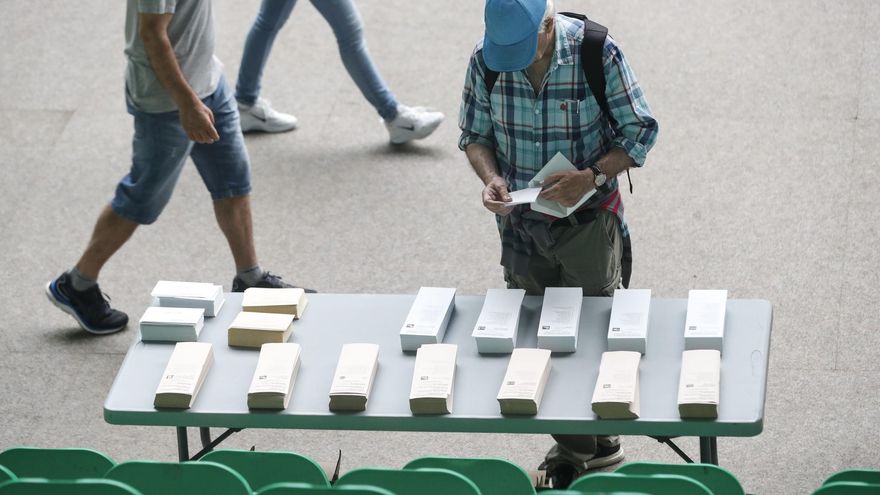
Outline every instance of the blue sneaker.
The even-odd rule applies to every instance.
[[[46,292],[48,299],[58,308],[74,317],[80,326],[86,331],[92,334],[103,335],[114,333],[124,329],[128,322],[128,316],[124,313],[110,307],[108,300],[96,285],[84,291],[75,291],[71,285],[69,274],[65,272],[56,279],[46,284]]]

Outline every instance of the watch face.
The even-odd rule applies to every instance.
[[[596,175],[595,176],[595,183],[597,187],[599,187],[605,184],[607,178],[605,174],[604,173],[600,173]]]

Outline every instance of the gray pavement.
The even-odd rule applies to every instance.
[[[634,172],[635,194],[624,194],[635,245],[634,286],[652,288],[657,297],[685,297],[689,288],[729,288],[731,298],[769,298],[775,310],[765,430],[756,438],[719,439],[721,461],[752,493],[805,494],[833,472],[846,468],[880,468],[880,393],[878,310],[880,291],[876,186],[880,186],[876,149],[880,95],[879,3],[869,0],[758,1],[754,0],[581,2],[558,0],[558,9],[581,11],[609,26],[633,66],[662,128],[645,168]],[[448,119],[428,140],[399,148],[389,147],[385,130],[343,70],[330,29],[308,2],[301,2],[277,43],[265,76],[263,95],[300,118],[301,128],[289,134],[247,137],[253,168],[257,248],[263,265],[290,280],[327,292],[413,293],[422,285],[454,286],[467,295],[503,285],[494,219],[480,204],[480,185],[457,147],[457,110],[468,55],[481,33],[481,1],[360,2],[369,46],[382,73],[402,103],[437,107]],[[135,330],[103,338],[88,337],[44,299],[43,284],[76,261],[90,234],[96,216],[129,166],[132,121],[123,108],[123,2],[6,1],[0,19],[0,250],[0,296],[6,303],[0,332],[0,450],[15,445],[92,447],[119,459],[175,459],[171,429],[112,426],[103,422],[101,404]],[[169,206],[156,225],[141,229],[104,270],[100,283],[117,307],[138,318],[157,279],[205,280],[230,285],[234,266],[213,217],[209,199],[193,167],[187,167]],[[531,469],[552,443],[546,436],[288,431],[245,431],[228,440],[229,447],[294,450],[327,462],[342,448],[347,468],[369,465],[397,466],[424,454],[503,456]],[[218,51],[228,79],[234,81],[244,36],[257,10],[257,0],[216,0]],[[650,439],[624,438],[629,460],[676,461],[673,453]],[[680,442],[696,456],[696,441]]]

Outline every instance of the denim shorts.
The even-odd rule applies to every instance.
[[[111,206],[114,212],[126,219],[139,224],[151,224],[158,218],[171,196],[187,158],[191,157],[201,177],[213,200],[246,195],[251,192],[250,168],[249,159],[241,131],[237,106],[225,79],[221,78],[216,91],[202,101],[213,113],[219,140],[211,144],[196,144],[188,138],[181,124],[178,111],[162,113],[146,113],[135,108],[131,101],[127,102],[128,111],[134,118],[134,129],[132,163],[130,171],[118,184]]]

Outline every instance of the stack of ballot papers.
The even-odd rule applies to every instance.
[[[545,289],[537,336],[537,347],[544,349],[548,349],[554,352],[576,352],[580,317],[583,298],[583,291],[581,287],[569,287],[563,288],[551,287]]]
[[[502,414],[513,415],[533,415],[537,414],[551,369],[550,350],[542,349],[517,348],[513,350],[501,387],[497,396]]]
[[[335,411],[364,411],[374,382],[378,366],[378,359],[379,345],[367,343],[349,343],[343,345],[334,375],[329,395],[329,409]]]
[[[651,300],[651,289],[615,289],[607,337],[609,351],[633,351],[645,354],[646,350],[649,315]]]
[[[678,405],[680,416],[684,418],[717,418],[719,405],[720,387],[721,353],[716,350],[687,350],[682,353],[682,362],[678,393]]]
[[[592,410],[602,419],[635,419],[639,417],[639,365],[641,357],[640,352],[624,351],[603,352],[601,359],[599,372],[592,400]]]
[[[271,313],[292,315],[297,319],[301,318],[308,302],[303,288],[249,288],[244,291],[242,302],[242,311],[265,313]]]
[[[477,345],[478,353],[511,353],[516,345],[521,308],[522,303],[525,293],[524,289],[489,289],[484,300],[483,306],[472,333]]]
[[[228,345],[233,346],[258,348],[267,343],[286,343],[292,332],[293,315],[285,314],[261,313],[241,311],[235,318],[228,329]]]
[[[175,408],[186,409],[191,407],[202,385],[213,362],[213,352],[211,343],[187,342],[181,342],[176,344],[171,356],[167,364],[155,394],[154,406],[158,408]]]
[[[566,207],[555,201],[548,200],[538,197],[531,205],[532,210],[559,218],[563,218],[568,216],[578,210],[596,191],[595,187],[588,192],[574,205],[570,207]],[[560,152],[557,152],[533,178],[528,184],[530,188],[543,187],[546,179],[557,172],[574,171],[578,169]]]
[[[689,290],[685,331],[685,350],[702,349],[714,349],[721,352],[723,348],[723,338],[726,312],[727,290]]]
[[[456,364],[457,346],[453,344],[423,344],[417,351],[409,399],[411,412],[415,414],[448,414],[452,412],[454,379]]]
[[[403,351],[414,351],[424,344],[436,344],[442,342],[454,307],[455,288],[421,287],[411,307],[400,332],[401,347]]]
[[[158,305],[164,307],[203,308],[205,317],[213,317],[218,314],[225,301],[223,293],[222,286],[209,283],[166,281],[158,281],[150,295],[158,300]]]
[[[139,327],[142,341],[192,342],[197,341],[204,324],[204,308],[182,308],[149,306],[139,321]]]
[[[294,343],[271,343],[262,345],[258,361],[248,392],[247,403],[249,408],[256,409],[285,409],[288,405],[300,365],[301,346]]]

